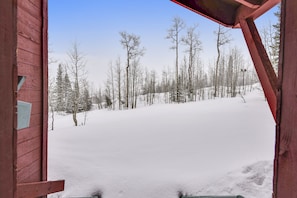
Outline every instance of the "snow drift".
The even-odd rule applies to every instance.
[[[182,104],[163,104],[131,110],[119,111],[97,110],[88,113],[86,126],[74,127],[70,116],[61,116],[56,119],[56,129],[49,132],[49,180],[66,179],[66,184],[64,192],[54,194],[48,197],[78,197],[89,196],[95,193],[102,193],[104,198],[176,198],[179,192],[197,195],[242,195],[249,198],[260,198],[271,197],[272,189],[272,162],[274,155],[274,121],[262,92],[257,89],[245,97],[246,103],[240,98],[219,99]]]

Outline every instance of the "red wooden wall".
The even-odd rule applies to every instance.
[[[0,0],[0,95],[1,99],[0,104],[0,110],[1,114],[0,123],[0,197],[11,198],[31,198],[44,196],[50,193],[60,191],[64,189],[64,181],[51,182],[47,181],[47,148],[48,128],[47,119],[48,114],[47,91],[47,85],[48,75],[47,71],[48,45],[47,47],[48,38],[47,34],[48,28],[48,12],[47,8],[48,4],[47,0]],[[17,130],[17,100],[25,101],[32,104],[29,127],[23,129]],[[20,90],[17,92],[17,80],[18,76],[25,76],[26,80]]]

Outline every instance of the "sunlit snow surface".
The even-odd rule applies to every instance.
[[[274,155],[274,144],[275,132],[274,121],[262,92],[256,89],[245,96],[246,104],[240,97],[234,98],[218,99],[182,104],[161,104],[130,110],[119,111],[95,110],[87,113],[87,122],[85,126],[73,127],[72,115],[55,117],[55,131],[49,131],[49,180],[66,179],[65,192],[52,194],[49,198],[64,197],[80,197],[89,196],[98,192],[102,192],[104,198],[177,198],[178,191],[189,194],[198,195],[242,195],[248,198],[270,198],[272,191],[272,163]]]

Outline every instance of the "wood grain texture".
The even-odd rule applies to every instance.
[[[40,157],[35,161],[31,162],[23,168],[17,170],[17,179],[19,185],[19,183],[32,182],[36,182],[41,181],[40,176],[41,178],[41,161]],[[34,180],[29,180],[29,178],[34,178]]]

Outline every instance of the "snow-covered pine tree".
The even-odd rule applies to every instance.
[[[55,102],[55,111],[63,111],[64,109],[65,103],[63,90],[64,86],[63,75],[63,69],[61,64],[59,64],[57,71],[56,81],[55,90],[56,99]]]
[[[73,99],[73,92],[70,79],[69,80],[69,76],[66,70],[64,80],[64,96],[65,102],[64,111],[67,113],[72,113]]]
[[[280,3],[277,7],[277,11],[273,14],[277,17],[277,21],[273,26],[273,27],[275,31],[273,37],[272,45],[270,46],[272,50],[272,59],[271,61],[274,68],[277,73],[278,68],[279,58],[280,40],[280,31],[281,11],[281,5]]]

